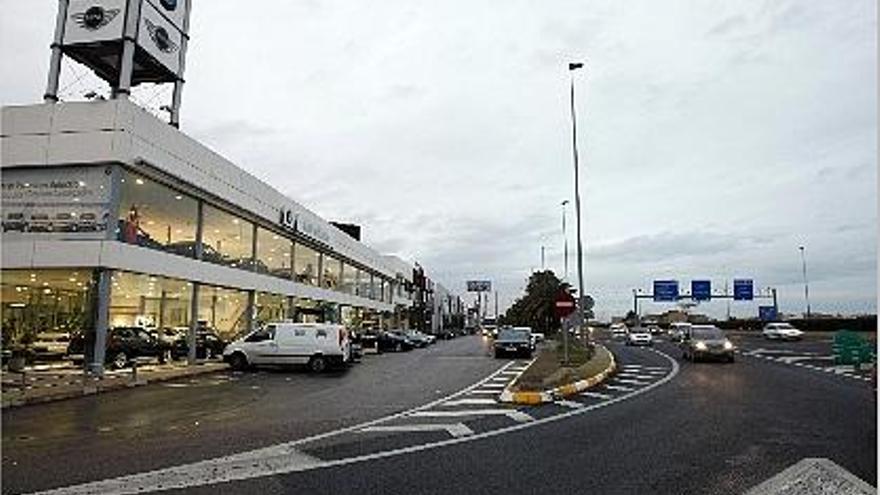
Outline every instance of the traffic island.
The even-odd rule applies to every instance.
[[[541,348],[537,357],[533,362],[500,396],[500,402],[524,405],[535,405],[552,402],[584,391],[602,382],[616,370],[616,364],[613,354],[605,347],[597,344],[590,348],[578,342],[571,345],[569,351],[569,360],[567,364],[563,363],[563,354],[562,345],[555,342]]]

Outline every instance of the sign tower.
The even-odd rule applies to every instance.
[[[174,88],[170,110],[170,123],[177,128],[178,124],[184,79],[185,56],[187,47],[191,0],[59,0],[54,39],[52,44],[48,82],[44,100],[48,103],[57,103],[62,57],[66,56],[86,66],[111,86],[111,98],[128,98],[132,87],[145,83],[173,83]]]

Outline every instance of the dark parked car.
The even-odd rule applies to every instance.
[[[171,358],[171,347],[160,339],[153,333],[141,327],[116,327],[108,330],[105,361],[117,370],[123,368],[136,358],[147,357],[157,358],[161,364],[167,361]],[[77,334],[71,337],[67,354],[71,356],[80,356],[84,355],[85,342],[82,334]]]
[[[196,359],[213,359],[217,357],[221,357],[225,348],[228,343],[218,336],[215,332],[208,330],[197,330],[196,335]],[[189,349],[186,334],[177,338],[172,347],[172,357],[175,359],[183,359],[187,358]]]
[[[435,332],[436,339],[440,339],[447,340],[455,338],[457,335],[453,330],[449,329],[440,329]]]
[[[380,332],[377,337],[378,352],[389,351],[394,351],[396,352],[412,350],[415,346],[413,342],[401,334],[392,332]]]
[[[396,334],[401,335],[408,339],[413,343],[415,347],[421,348],[426,347],[432,343],[432,339],[427,335],[417,331],[413,330],[401,332],[395,332]]]
[[[695,325],[684,331],[681,344],[682,354],[683,359],[695,361],[706,358],[720,358],[733,363],[735,359],[734,355],[735,347],[722,331],[716,327],[711,325]]]
[[[530,328],[524,327],[517,327],[515,328],[504,328],[500,330],[498,336],[493,343],[494,355],[497,358],[507,355],[513,355],[531,357],[534,349]]]

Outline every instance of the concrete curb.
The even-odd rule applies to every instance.
[[[129,375],[113,375],[102,378],[79,378],[83,382],[64,386],[50,386],[39,389],[30,388],[23,390],[11,390],[3,389],[2,394],[2,409],[75,398],[107,392],[122,390],[145,385],[217,372],[227,369],[228,365],[224,363],[205,363],[193,366],[181,367],[165,370],[139,372],[136,381]]]
[[[597,374],[588,378],[571,383],[562,385],[549,390],[541,391],[526,391],[514,392],[507,388],[500,395],[499,400],[504,403],[508,403],[520,405],[537,405],[554,402],[561,399],[584,391],[602,382],[616,370],[616,361],[613,354],[608,349],[603,346],[597,346],[603,348],[608,352],[611,359],[608,367]]]

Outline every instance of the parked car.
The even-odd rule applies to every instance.
[[[155,334],[142,327],[115,327],[108,330],[105,355],[105,361],[117,370],[126,367],[135,359],[146,357],[156,358],[161,363],[167,362],[171,356],[171,347],[165,343]],[[82,334],[72,336],[67,351],[68,356],[75,361],[82,358],[86,344]]]
[[[171,347],[181,338],[185,339],[188,332],[188,327],[165,327],[154,331],[157,337]]]
[[[8,212],[2,223],[2,228],[3,232],[10,231],[16,231],[23,232],[27,230],[27,221],[24,213],[20,212]]]
[[[77,230],[85,232],[92,231],[102,231],[106,229],[106,217],[99,224],[96,213],[87,212],[80,214],[77,226]]]
[[[252,366],[271,365],[279,366],[288,365],[307,365],[312,372],[321,372],[331,367],[340,367],[350,361],[351,342],[347,329],[341,325],[332,324],[279,322],[266,324],[263,328],[256,330],[229,344],[223,352],[223,358],[234,370],[243,370]]]
[[[763,337],[769,340],[799,340],[803,338],[804,332],[787,323],[769,323],[764,328],[762,332]]]
[[[649,331],[644,327],[636,327],[629,330],[626,339],[626,345],[631,346],[638,346],[642,345],[647,346],[653,346],[653,338]]]
[[[390,351],[398,352],[411,350],[415,347],[414,343],[401,333],[389,332],[385,332],[380,332],[377,337],[377,346],[379,352]]]
[[[659,335],[663,333],[662,329],[659,326],[655,325],[648,325],[647,328],[648,334],[649,332],[652,336],[655,335]]]
[[[628,333],[628,329],[626,325],[622,323],[614,323],[609,328],[611,335],[613,339],[625,339]]]
[[[27,231],[34,232],[52,232],[52,222],[48,214],[44,213],[32,213],[26,227]]]
[[[198,329],[196,332],[196,359],[213,359],[222,355],[228,343],[224,340],[213,331],[205,329]],[[189,347],[187,337],[187,332],[177,337],[172,347],[172,357],[175,359],[183,359],[188,357]]]
[[[534,349],[531,334],[531,329],[527,327],[517,327],[513,328],[507,328],[501,329],[493,345],[494,357],[499,358],[508,355],[531,357]]]
[[[671,342],[677,343],[681,342],[685,334],[692,326],[690,323],[684,322],[675,322],[670,324],[668,332],[669,337]]]
[[[60,359],[67,355],[67,351],[71,337],[69,332],[41,332],[37,334],[36,339],[31,346],[35,358],[48,360],[53,359]]]
[[[683,359],[694,361],[705,358],[720,358],[733,363],[735,359],[734,355],[735,347],[731,341],[725,336],[724,332],[713,325],[694,325],[685,331],[680,345]]]
[[[532,332],[532,336],[533,336],[536,343],[539,343],[544,341],[546,336],[542,333],[538,332]]]
[[[436,340],[433,337],[415,330],[408,330],[401,333],[412,342],[413,342],[416,347],[426,347],[431,344]]]
[[[72,213],[66,212],[60,212],[56,214],[52,224],[52,230],[56,232],[76,232],[78,229],[78,221]]]

